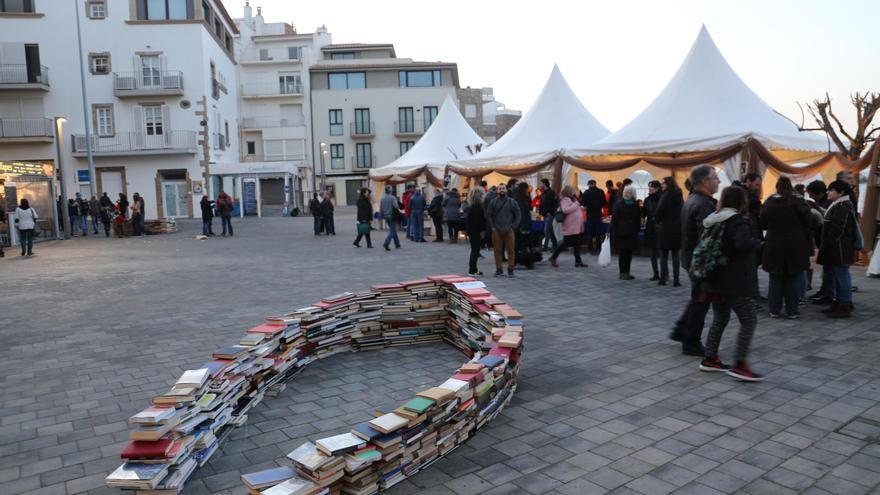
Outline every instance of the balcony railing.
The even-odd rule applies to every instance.
[[[350,132],[352,137],[369,137],[375,135],[375,123],[371,121],[356,121],[350,123]]]
[[[424,123],[420,120],[406,120],[402,121],[394,121],[394,131],[395,135],[419,135],[424,133]]]
[[[227,140],[225,134],[221,133],[213,133],[214,141],[214,149],[221,150],[225,150],[227,146]]]
[[[262,117],[243,117],[241,120],[241,128],[246,129],[270,128],[279,127],[290,127],[304,125],[300,123],[295,123],[290,119],[278,116],[264,116]]]
[[[241,89],[241,94],[246,97],[263,96],[301,96],[303,93],[303,87],[301,82],[292,83],[282,82],[263,84],[258,83],[242,84]]]
[[[376,160],[376,157],[373,155],[356,155],[351,157],[352,168],[357,169],[367,169],[372,167]]]
[[[183,94],[183,75],[182,71],[154,71],[152,72],[131,72],[113,73],[114,87],[114,93],[118,96],[125,96],[126,94],[137,95],[143,95],[152,93],[161,94]]]
[[[42,65],[38,66],[30,66],[26,64],[0,64],[0,85],[24,85],[31,84],[49,86],[49,79],[48,68]]]
[[[54,136],[52,119],[46,118],[0,118],[0,138],[51,138]]]
[[[118,133],[110,137],[103,137],[91,136],[91,146],[93,154],[118,155],[143,154],[180,154],[195,153],[197,149],[197,138],[196,131],[176,131],[170,130],[163,134],[151,135],[140,132],[128,132]],[[74,154],[86,154],[87,141],[84,135],[74,135],[72,141],[72,150]]]

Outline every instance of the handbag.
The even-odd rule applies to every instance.
[[[558,209],[555,213],[553,217],[553,220],[558,223],[563,223],[566,217],[566,214],[560,209]]]
[[[366,222],[359,222],[357,225],[357,233],[360,235],[364,235],[369,234],[371,230],[370,223]]]

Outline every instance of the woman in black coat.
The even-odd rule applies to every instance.
[[[849,318],[852,307],[852,282],[849,268],[855,261],[857,229],[855,209],[851,200],[852,190],[848,183],[841,181],[835,181],[828,185],[828,198],[832,201],[824,216],[821,240],[817,260],[831,274],[830,291],[830,298],[834,300],[833,305],[822,312],[833,318]]]
[[[207,195],[203,195],[200,204],[201,215],[203,223],[203,236],[214,236],[212,228],[214,202],[209,199]]]
[[[668,261],[671,252],[673,269],[673,286],[680,286],[679,278],[680,266],[679,251],[681,247],[681,210],[684,203],[682,193],[672,176],[668,176],[662,180],[661,185],[662,195],[658,203],[655,213],[655,220],[657,224],[658,237],[661,254],[661,271],[659,285],[666,285],[669,276]]]
[[[613,208],[610,228],[612,236],[612,241],[618,250],[620,279],[625,280],[633,280],[634,278],[630,273],[631,262],[641,224],[641,212],[635,197],[635,188],[631,185],[624,188],[621,200],[616,203]]]
[[[370,227],[373,215],[373,206],[371,200],[371,190],[368,188],[362,188],[360,195],[357,201],[357,215],[358,233],[353,245],[359,248],[359,243],[362,238],[366,238],[367,244],[367,248],[373,248],[370,235]]]
[[[482,245],[482,235],[486,231],[487,225],[483,208],[484,192],[481,187],[476,187],[468,194],[467,201],[468,207],[467,212],[465,229],[469,242],[470,246],[469,267],[468,274],[472,276],[478,276],[483,274],[477,269],[477,263]]]
[[[800,279],[809,266],[810,249],[805,240],[811,231],[811,215],[809,207],[803,199],[795,197],[791,181],[786,177],[780,177],[776,184],[776,193],[767,199],[761,209],[760,220],[762,229],[767,230],[762,257],[762,268],[770,274],[768,297],[770,317],[779,318],[784,300],[787,319],[799,318],[798,305],[798,296]]]
[[[661,186],[659,181],[652,181],[648,183],[649,194],[644,201],[644,205],[642,209],[642,215],[645,220],[645,243],[650,249],[650,257],[653,276],[648,280],[653,281],[660,280],[658,265],[660,254],[659,240],[658,235],[656,217],[656,212],[661,196]]]

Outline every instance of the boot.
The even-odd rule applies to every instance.
[[[826,314],[831,314],[837,311],[838,307],[840,306],[838,302],[834,301],[831,306],[822,310],[821,309],[821,313]]]
[[[850,318],[851,314],[851,310],[848,305],[838,305],[835,310],[826,314],[830,318]]]
[[[549,263],[554,267],[558,267],[558,265],[557,261],[553,258],[552,257],[548,259]]]

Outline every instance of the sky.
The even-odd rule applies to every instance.
[[[335,42],[394,43],[398,57],[458,63],[460,86],[493,87],[496,99],[513,109],[526,111],[536,98],[555,62],[585,106],[612,131],[624,126],[655,98],[677,69],[697,35],[704,23],[723,54],[740,77],[773,108],[800,123],[802,119],[797,103],[805,104],[829,92],[835,112],[849,126],[854,125],[854,112],[848,98],[853,91],[880,90],[880,1],[848,0],[626,1],[591,1],[448,0],[441,2],[378,0],[291,1],[287,0],[250,0],[254,10],[261,5],[266,22],[291,21],[302,34],[326,24]],[[232,17],[242,17],[244,0],[222,0]],[[813,124],[804,106],[806,124]]]

